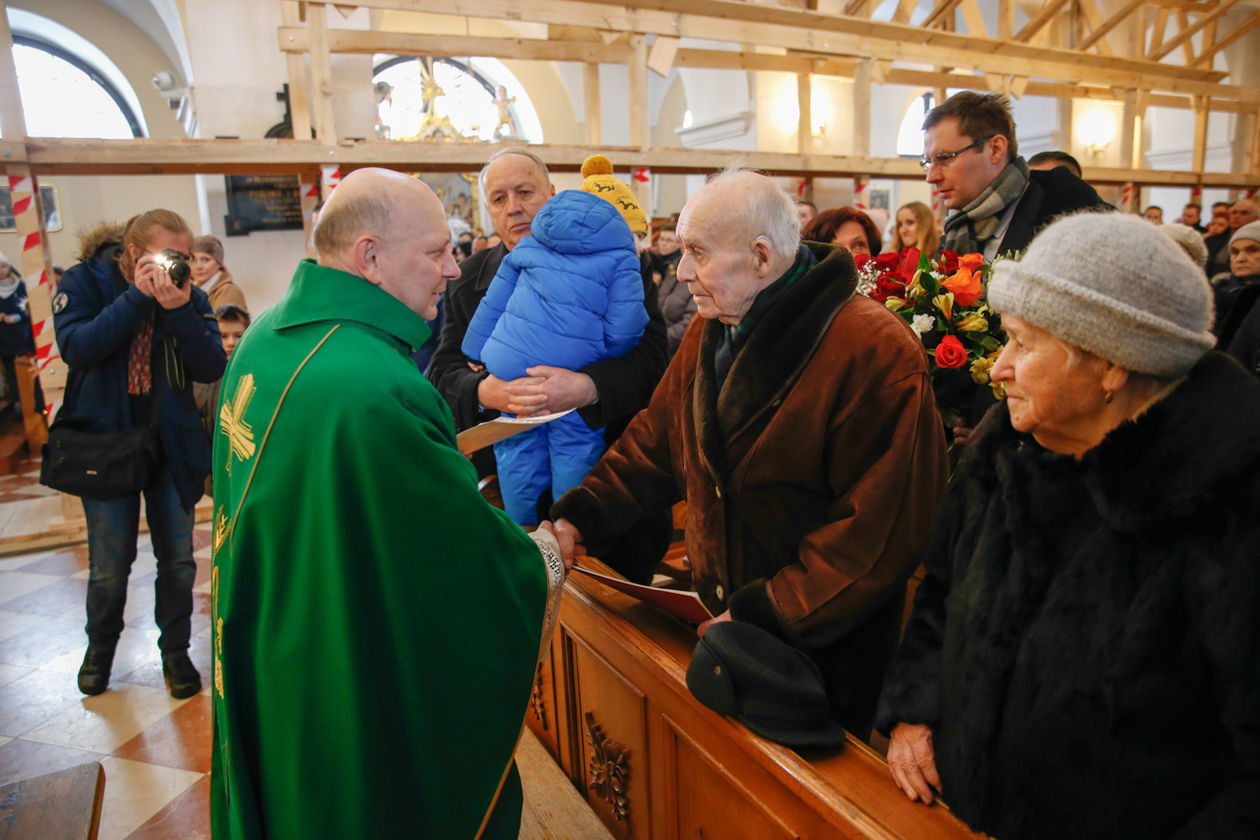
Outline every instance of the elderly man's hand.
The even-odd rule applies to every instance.
[[[931,729],[926,725],[900,723],[891,731],[887,760],[894,780],[912,801],[920,801],[930,805],[934,799],[932,789],[941,790],[941,784],[935,763]]]
[[[714,623],[727,622],[733,620],[729,609],[716,616],[700,624],[697,629],[697,636],[703,636]]]
[[[570,571],[574,564],[576,556],[580,554],[585,554],[585,547],[581,544],[582,536],[576,527],[566,519],[562,518],[554,522],[551,529],[559,544],[561,555],[566,571]]]

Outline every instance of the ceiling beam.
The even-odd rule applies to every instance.
[[[917,0],[899,0],[898,5],[891,18],[891,22],[899,24],[908,24],[914,11],[917,6]]]
[[[513,38],[395,33],[377,33],[355,30],[333,30],[328,33],[331,52],[365,54],[382,51],[405,55],[455,56],[480,55],[490,57],[594,63],[628,63],[633,51],[627,43],[604,45],[603,41]],[[788,55],[691,48],[679,48],[674,55],[673,66],[700,69],[781,72],[853,79],[857,60],[813,52],[792,51]],[[984,75],[938,73],[886,66],[886,62],[874,62],[872,80],[878,83],[913,85],[927,87],[987,87]],[[1025,95],[1118,100],[1110,87],[1038,81],[1028,81]],[[309,40],[301,27],[279,27],[278,39],[281,50],[293,56],[307,51]],[[1213,98],[1213,110],[1252,113],[1256,105],[1252,103]],[[1151,104],[1186,109],[1191,107],[1188,96],[1154,95]],[[379,48],[384,35],[389,49]]]
[[[1095,0],[1079,0],[1077,5],[1091,32],[1098,30],[1103,25],[1103,20]],[[1110,44],[1105,35],[1090,44],[1096,45],[1099,54],[1109,56],[1114,54]]]
[[[1208,47],[1194,60],[1194,67],[1209,66],[1213,56],[1242,37],[1260,24],[1260,11],[1257,11],[1235,28],[1233,32]]]
[[[1031,20],[1014,37],[1014,41],[1026,43],[1045,27],[1066,4],[1069,0],[1046,0],[1039,13]]]
[[[1146,0],[1129,0],[1126,4],[1098,27],[1094,28],[1090,35],[1078,43],[1077,49],[1083,51],[1102,38],[1136,10],[1142,7]]]
[[[897,24],[727,0],[361,0],[365,5],[483,18],[602,25],[605,29],[758,44],[775,47],[813,49],[836,54],[952,66],[1065,81],[1141,87],[1230,98],[1231,92],[1198,87],[1217,82],[1226,74],[1130,59],[1086,54],[1063,48],[1043,48]],[[1260,99],[1260,91],[1241,88],[1238,97]]]
[[[961,0],[938,0],[925,19],[921,22],[920,26],[926,29],[943,22],[947,15],[951,14],[958,5]]]
[[[1192,24],[1184,28],[1172,39],[1147,54],[1147,60],[1158,61],[1182,44],[1187,42],[1199,31],[1219,18],[1236,4],[1239,0],[1220,0],[1218,6],[1210,13],[1202,16]]]
[[[337,164],[345,170],[375,165],[403,171],[478,171],[494,147],[483,143],[426,143],[375,141],[343,141],[335,145],[295,140],[92,140],[39,138],[22,142],[0,140],[0,168],[15,164],[24,154],[32,172],[38,175],[304,173],[323,163]],[[619,171],[647,165],[657,174],[709,173],[729,166],[731,151],[654,146],[645,150],[621,146],[560,146],[538,145],[530,147],[553,171],[579,172],[582,161],[592,153],[604,153]],[[918,180],[924,177],[915,159],[758,152],[740,152],[746,165],[775,175],[850,176],[866,174],[874,177]],[[1148,185],[1242,187],[1255,186],[1256,174],[1086,168],[1085,177],[1093,183],[1122,183],[1133,181]]]

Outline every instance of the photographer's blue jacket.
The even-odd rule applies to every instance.
[[[60,353],[70,370],[61,415],[84,422],[89,431],[113,431],[135,426],[128,390],[128,369],[131,339],[142,319],[155,312],[151,359],[153,410],[159,420],[159,436],[166,465],[170,468],[183,505],[190,510],[202,494],[204,480],[210,469],[210,450],[192,394],[191,382],[214,382],[222,377],[226,360],[219,331],[206,294],[194,286],[188,303],[168,311],[125,280],[114,260],[91,257],[67,270],[53,299],[54,323]],[[168,354],[166,338],[176,352]]]

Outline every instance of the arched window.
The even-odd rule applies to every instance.
[[[377,105],[377,136],[382,139],[436,141],[467,140],[538,143],[542,141],[540,124],[532,104],[515,78],[503,68],[491,79],[469,63],[450,58],[418,58],[377,56],[373,82]]]
[[[72,54],[54,45],[25,36],[15,35],[13,52],[27,132],[29,136],[120,139],[144,137],[141,123],[118,89],[93,67]]]
[[[898,131],[897,142],[897,155],[902,156],[909,156],[921,158],[924,153],[922,125],[927,114],[935,105],[934,98],[931,92],[927,92],[916,98],[911,104],[903,118]]]

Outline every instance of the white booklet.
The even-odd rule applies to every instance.
[[[457,434],[457,447],[462,454],[469,455],[487,446],[571,413],[572,409],[566,411],[528,417],[499,417],[465,430]]]

